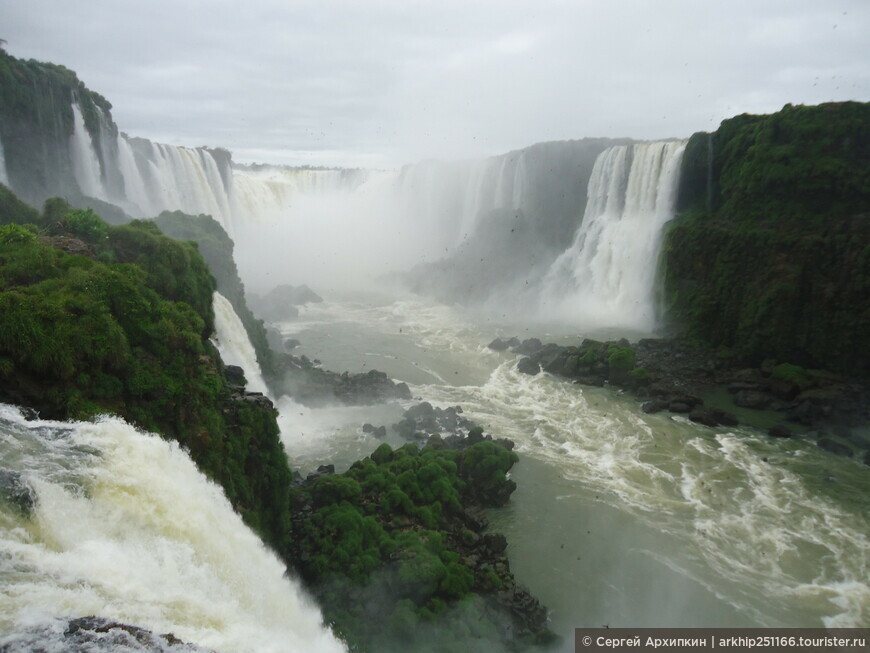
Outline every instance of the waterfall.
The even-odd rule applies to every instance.
[[[9,181],[6,167],[4,151],[2,141],[0,138],[0,183],[8,187],[9,185]]]
[[[104,418],[96,423],[24,422],[16,408],[0,403],[0,457],[3,466],[0,487],[0,649],[9,636],[44,625],[50,631],[57,620],[96,615],[163,633],[171,632],[185,641],[226,653],[302,651],[335,652],[345,649],[323,625],[320,613],[285,574],[285,568],[232,509],[220,488],[206,479],[180,447],[155,435],[142,433],[117,418]]]
[[[74,131],[70,137],[70,151],[74,176],[82,193],[87,196],[102,199],[107,199],[103,188],[100,164],[91,136],[86,127],[82,113],[77,101],[73,101],[72,106]]]
[[[663,226],[673,215],[681,159],[686,144],[684,140],[611,147],[596,159],[589,183],[585,213],[571,246],[557,258],[543,280],[540,296],[542,314],[551,318],[595,326],[617,326],[647,331],[655,328],[654,279]]]
[[[213,298],[216,332],[214,342],[225,364],[239,366],[244,370],[247,381],[247,387],[249,391],[262,393],[268,395],[268,389],[262,377],[262,373],[256,357],[255,350],[241,321],[230,302],[219,293],[215,292]]]

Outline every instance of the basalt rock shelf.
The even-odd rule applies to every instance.
[[[859,379],[851,379],[825,370],[807,370],[796,365],[767,360],[758,368],[736,366],[706,349],[678,339],[643,339],[633,346],[626,340],[603,342],[584,339],[579,346],[544,345],[538,338],[525,340],[497,338],[488,347],[525,356],[517,362],[517,370],[527,374],[536,374],[542,371],[569,379],[576,383],[601,387],[608,385],[630,392],[643,401],[642,410],[647,413],[663,411],[686,415],[691,421],[711,427],[738,425],[737,409],[749,409],[741,411],[750,426],[758,426],[751,411],[765,411],[779,415],[779,423],[763,427],[771,437],[790,437],[797,431],[809,433],[822,449],[851,457],[857,448],[867,446],[852,434],[854,429],[870,422],[870,388]]]

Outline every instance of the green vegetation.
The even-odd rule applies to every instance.
[[[114,126],[109,123],[101,124],[101,117],[109,114],[111,105],[105,98],[87,89],[74,72],[61,65],[18,59],[0,49],[0,131],[11,184],[28,201],[37,205],[51,195],[76,196],[78,191],[69,156],[69,139],[73,131],[73,115],[71,106],[74,99],[78,102],[87,129],[100,156],[103,135],[106,128],[113,137]]]
[[[494,639],[495,635],[480,602],[471,594],[490,595],[512,580],[508,570],[487,564],[472,569],[464,560],[470,548],[479,543],[480,536],[464,526],[466,504],[483,505],[507,483],[505,475],[518,458],[511,450],[485,439],[460,450],[444,448],[440,438],[420,450],[412,443],[395,450],[383,443],[371,456],[354,464],[345,474],[322,477],[291,491],[295,510],[293,546],[290,559],[319,598],[327,618],[355,650],[397,651],[410,639],[413,629],[437,619],[457,624],[458,639],[439,640],[439,650],[451,650],[451,642]]]
[[[666,313],[672,325],[690,337],[716,348],[727,348],[736,360],[753,365],[768,357],[860,375],[870,368],[863,339],[870,330],[870,225],[867,214],[870,199],[870,104],[848,102],[815,107],[789,106],[770,116],[743,115],[725,121],[714,134],[694,134],[687,147],[683,164],[678,216],[668,227],[662,257]]]
[[[272,546],[285,547],[289,529],[289,500],[287,493],[290,475],[271,405],[232,399],[219,357],[207,339],[213,331],[212,295],[215,283],[193,243],[180,243],[162,235],[153,223],[138,221],[119,227],[108,226],[90,210],[74,210],[61,200],[49,201],[41,215],[17,202],[8,192],[0,193],[0,327],[0,392],[4,398],[36,408],[43,416],[61,419],[88,419],[99,413],[111,413],[176,440],[186,448],[202,470],[223,486],[232,504]]]
[[[245,296],[245,290],[240,278],[233,256],[234,243],[220,224],[210,216],[205,215],[191,216],[178,211],[172,212],[165,211],[153,220],[163,233],[178,240],[195,242],[203,258],[208,265],[217,283],[217,289],[232,305],[243,324],[256,353],[258,362],[267,381],[271,385],[280,378],[287,361],[269,346],[263,321],[256,318],[248,306]]]

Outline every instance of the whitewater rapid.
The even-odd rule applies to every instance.
[[[104,418],[94,424],[23,420],[15,407],[0,404],[0,466],[19,475],[36,495],[35,508],[30,516],[0,497],[0,646],[5,636],[61,618],[96,615],[143,627],[158,633],[171,632],[183,640],[223,652],[344,651],[343,647],[321,623],[319,611],[285,575],[285,567],[235,515],[220,488],[207,480],[177,445],[137,430],[118,419]]]
[[[644,415],[637,401],[607,389],[578,386],[543,373],[534,377],[518,373],[514,355],[493,352],[485,346],[494,336],[524,335],[528,326],[495,324],[486,316],[413,298],[375,302],[330,302],[304,307],[299,322],[282,325],[285,333],[301,340],[300,353],[323,359],[325,367],[361,371],[375,367],[410,384],[415,397],[440,406],[462,405],[466,415],[498,437],[514,439],[522,461],[511,473],[520,486],[508,507],[493,516],[494,527],[507,533],[514,572],[553,610],[554,625],[568,638],[572,627],[610,625],[639,626],[865,626],[870,616],[870,520],[865,508],[870,481],[861,460],[835,456],[819,448],[811,438],[775,439],[749,427],[709,429],[672,414]],[[290,452],[297,464],[326,460],[349,464],[360,451],[375,448],[381,441],[360,431],[361,422],[395,424],[366,415],[307,410],[306,448]],[[539,330],[528,334],[563,343],[578,343],[584,334]]]

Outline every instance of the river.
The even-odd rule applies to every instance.
[[[870,477],[863,463],[824,452],[808,439],[775,439],[749,427],[710,429],[673,414],[644,415],[637,400],[606,388],[583,387],[543,374],[533,377],[516,372],[516,355],[490,351],[485,345],[496,336],[540,337],[543,341],[578,342],[585,335],[539,325],[501,324],[467,310],[435,304],[417,298],[365,297],[305,306],[298,320],[281,326],[284,334],[302,341],[296,353],[319,359],[325,368],[361,372],[375,367],[410,385],[415,398],[441,406],[459,405],[491,434],[515,440],[521,461],[511,472],[519,487],[507,507],[491,512],[492,529],[506,533],[514,574],[550,608],[554,630],[573,642],[573,627],[708,626],[863,626],[870,622],[869,517],[866,508]],[[380,441],[362,432],[362,423],[389,424],[397,422],[403,406],[308,409],[283,399],[282,429],[292,464],[305,470],[330,461],[342,468],[373,450]]]

